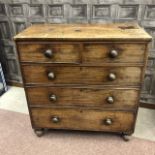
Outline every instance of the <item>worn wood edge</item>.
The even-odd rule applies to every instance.
[[[31,128],[36,129],[40,129],[44,128],[42,129],[52,130],[63,131],[61,130],[72,131],[80,131],[81,133],[84,132],[88,132],[86,133],[91,132],[92,134],[92,132],[96,133],[95,132],[105,133],[114,134],[118,134],[122,135],[122,133],[131,135],[131,134],[135,132],[133,130],[131,126],[131,129],[127,131],[127,130],[122,131],[122,130],[113,131],[109,131],[96,129],[92,130],[91,128],[91,130],[87,129],[84,129],[80,130],[82,129],[78,129],[63,127],[64,128],[60,127],[62,128],[56,127],[48,128],[50,127],[35,126],[35,125]]]
[[[68,38],[65,39],[49,38],[44,39],[46,38],[14,38],[14,41],[18,42],[16,43],[29,42],[48,42],[46,41],[53,42],[73,42],[71,43],[76,42],[90,42],[88,43],[92,42],[109,43],[107,42],[112,43],[112,42],[115,43],[113,42],[118,43],[127,43],[125,42],[132,43],[147,43],[152,41],[152,38],[148,38],[144,39],[145,38],[138,39],[140,38],[136,39],[137,38],[132,39],[126,38],[127,39],[123,38],[107,39],[108,38],[102,39],[103,38],[97,39],[93,39],[95,38],[89,39],[80,39],[70,38],[66,39]]]
[[[47,66],[45,65],[57,66],[61,66],[65,67],[66,66],[75,67],[73,66],[77,67],[75,66],[79,67],[77,66],[82,67],[104,67],[115,66],[113,67],[117,66],[115,67],[120,66],[124,66],[131,67],[129,66],[134,67],[132,66],[139,67],[137,66],[142,67],[144,66],[144,63],[129,63],[131,62],[127,63],[129,62],[123,63],[119,63],[115,62],[109,63],[111,62],[107,63],[84,63],[78,62],[80,63],[72,63],[56,62],[43,62],[39,61],[41,62],[27,61],[21,61],[19,62],[23,64],[21,64],[22,66],[26,65],[24,66],[29,65],[40,65]]]
[[[81,28],[86,28],[91,26],[92,28],[96,27],[94,28],[100,27],[98,28],[103,27],[105,27],[105,29],[108,28],[118,30],[123,30],[120,27],[124,26],[129,27],[127,26],[132,26],[135,28],[131,28],[131,30],[136,28],[137,29],[138,29],[142,32],[140,33],[144,33],[145,37],[145,39],[151,39],[152,37],[146,33],[147,32],[143,29],[145,28],[140,27],[138,23],[136,22],[119,22],[115,23],[108,23],[100,24],[102,23],[98,24],[100,23],[96,24],[94,23],[89,24],[85,23],[87,24],[79,24],[81,23],[73,24],[56,24],[52,23],[54,24],[49,24],[45,23],[45,24],[32,25],[19,34],[18,34],[12,38],[15,40],[19,39],[21,38],[22,40],[25,36],[23,34],[28,31],[35,29],[33,28],[43,27],[47,28],[48,27],[52,28],[53,25],[53,28],[57,28],[57,27],[62,29],[63,27],[65,28],[67,27],[78,28],[76,27]],[[31,37],[26,37],[29,38],[33,38],[37,39],[38,37],[37,38],[33,36],[33,37],[29,36]],[[78,37],[74,38],[76,37],[71,37],[68,39],[74,39],[72,38],[76,39]],[[144,37],[140,37],[137,39],[144,39]],[[58,39],[56,38],[51,38],[54,39]],[[119,38],[120,39],[125,39],[123,38]],[[62,39],[62,37],[59,38]],[[116,37],[117,39],[118,39],[118,37]],[[113,39],[111,38],[110,38],[108,39]],[[49,38],[51,39],[50,36]],[[124,38],[126,39],[126,37]],[[63,39],[65,39],[64,37]],[[85,37],[84,39],[86,39]],[[101,38],[102,40],[102,37]]]
[[[137,41],[132,42],[126,41],[128,42],[117,40],[119,41],[114,42],[110,40],[111,41],[107,41],[103,42],[105,41],[100,41],[96,40],[92,41],[87,40],[83,41],[75,41],[77,40],[73,41],[75,40],[64,41],[50,40],[52,41],[48,40],[50,41],[42,40],[37,40],[33,39],[35,40],[27,41],[23,40],[15,41],[17,44],[18,46],[18,44],[21,45],[26,44],[30,44],[30,45],[35,43],[36,44],[65,44],[63,43],[68,44],[92,44],[90,43],[95,44],[93,43],[98,44],[112,44],[114,43],[119,44],[117,43],[121,44],[125,44],[123,43],[128,44],[135,44],[139,43],[137,44],[143,44],[148,42],[145,41],[139,41],[135,42]]]
[[[71,85],[65,84],[67,85],[63,84],[59,84],[59,85],[54,84],[52,85],[46,84],[42,85],[32,85],[28,86],[30,85],[25,85],[25,88],[34,88],[39,87],[37,88],[48,87],[46,88],[51,87],[56,87],[60,88],[58,87],[65,88],[76,88],[74,89],[79,88],[94,89],[104,89],[104,90],[108,89],[112,90],[110,89],[119,90],[140,90],[140,86],[135,87],[134,85],[134,87],[130,86],[126,87],[127,86],[122,87],[118,86],[113,87],[112,85],[81,85],[81,84],[79,85],[75,84],[77,85],[73,84]]]
[[[83,133],[91,133],[102,134],[100,133],[106,134],[104,133],[108,134],[112,135],[112,134],[116,136],[117,133],[118,136],[122,136],[122,134],[132,135],[133,131],[132,130],[126,131],[108,131],[94,130],[85,130],[87,129],[83,130],[78,129],[64,128],[59,129],[61,128],[52,128],[46,127],[43,129],[46,129],[48,131],[59,131],[57,132],[64,130],[66,132],[75,131],[73,132],[77,132],[80,133],[78,132]],[[39,130],[43,128],[41,127],[35,127],[32,129],[37,130]]]
[[[118,111],[125,112],[123,111],[127,112],[125,111],[131,112],[135,112],[135,107],[129,108],[124,108],[126,107],[122,108],[120,108],[116,107],[118,108],[114,107],[116,108],[110,107],[95,106],[91,106],[85,105],[87,106],[82,105],[84,106],[78,105],[66,105],[64,106],[48,104],[44,105],[40,104],[35,105],[31,102],[29,102],[31,108],[53,108],[72,109],[76,108],[80,109],[93,110],[109,111]]]
[[[21,76],[22,78],[24,90],[25,94],[26,100],[27,105],[30,118],[30,120],[32,128],[34,128],[34,123],[32,117],[31,109],[29,103],[28,95],[26,90],[25,87],[25,80],[23,74],[24,76],[23,71],[21,64],[22,63],[19,63],[19,68],[21,72]],[[20,62],[20,53],[17,45],[15,42],[15,47],[17,50],[17,57],[19,61]]]
[[[58,67],[60,66],[67,67],[112,67],[110,66],[117,67],[122,67],[120,66],[125,67],[142,67],[146,64],[142,63],[105,63],[99,64],[95,63],[89,64],[91,63],[87,64],[89,63],[85,64],[87,63],[75,63],[77,64],[71,63],[60,63],[62,64],[58,63],[49,63],[39,62],[41,63],[35,62],[30,62],[32,63],[28,62],[25,63],[21,62],[20,62],[21,64],[21,66],[29,66],[33,65],[35,66],[39,65],[44,66],[50,66],[48,65],[53,66],[57,67],[56,66]]]
[[[42,83],[25,83],[25,87],[32,87],[37,85],[38,86],[51,86],[49,87],[54,86],[52,87],[57,86],[55,87],[59,86],[59,87],[63,86],[67,87],[65,86],[71,86],[69,87],[74,86],[82,86],[80,85],[85,86],[88,88],[90,86],[107,87],[111,88],[110,87],[112,88],[117,87],[127,87],[136,88],[140,88],[140,86],[141,88],[140,83],[136,85],[131,85],[123,84],[119,85],[121,84],[118,85],[118,84],[113,85],[115,84],[109,85],[111,84],[101,84],[103,85],[99,84],[97,85],[93,84],[89,85],[91,84],[87,85],[89,84],[54,84],[46,83],[48,84]]]
[[[119,112],[127,112],[135,114],[136,113],[136,109],[135,108],[133,109],[125,109],[119,108],[121,109],[116,108],[118,109],[114,108],[113,109],[107,108],[98,107],[88,106],[78,106],[78,109],[85,110],[94,110],[103,112],[106,111],[112,111],[116,112],[114,111]],[[50,109],[54,108],[59,109],[76,109],[77,106],[71,106],[67,105],[69,106],[65,105],[67,106],[61,106],[53,105],[47,106],[49,105],[41,105],[43,106],[39,105],[29,105],[33,111],[33,107],[34,109],[38,108],[37,109],[41,108],[42,110],[42,108],[46,109]]]

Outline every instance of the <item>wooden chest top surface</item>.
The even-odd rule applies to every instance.
[[[112,41],[119,40],[126,41],[130,40],[131,41],[149,41],[151,40],[151,36],[147,34],[144,30],[135,23],[119,23],[115,24],[111,23],[112,24],[43,24],[33,25],[14,37],[15,40],[66,40],[73,40],[78,41],[91,40]]]

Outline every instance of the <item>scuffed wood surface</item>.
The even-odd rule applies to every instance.
[[[80,88],[72,87],[30,87],[26,89],[29,101],[31,106],[39,105],[46,106],[44,105],[55,106],[82,106],[95,107],[116,109],[119,108],[125,108],[126,110],[131,109],[135,109],[137,105],[138,96],[139,92],[139,89],[128,88],[126,89],[120,88],[116,89],[111,87],[109,88],[101,89],[93,87],[89,88],[85,87],[85,88],[78,87]],[[107,101],[107,97],[108,97],[111,96],[114,98],[114,103],[110,104]],[[49,99],[50,95],[53,95],[53,93],[56,97],[56,101],[52,101]]]
[[[21,43],[17,44],[20,55],[19,55],[22,62],[33,62],[64,63],[83,63],[88,64],[86,63],[97,64],[102,64],[106,62],[111,63],[115,62],[122,63],[143,63],[144,61],[144,55],[146,47],[146,44],[142,43],[103,43],[91,43],[87,42],[83,43],[75,42],[77,43],[67,43],[61,42],[57,43],[51,42],[19,42]],[[115,50],[118,52],[118,56],[115,58],[110,58],[109,54],[111,50]],[[44,54],[47,49],[48,51],[48,49],[52,50],[53,54],[51,58],[47,58]]]
[[[70,43],[66,44],[62,42],[63,43],[54,43],[56,44],[49,43],[45,43],[31,42],[29,43],[25,43],[19,44],[17,45],[20,52],[20,57],[21,61],[34,62],[52,62],[57,63],[55,62],[75,63],[80,62],[80,50],[81,52],[80,44],[78,43]],[[44,54],[46,50],[52,50],[52,56],[51,58],[47,58]]]
[[[134,115],[132,112],[124,111],[126,112],[116,111],[107,111],[95,110],[91,110],[77,109],[79,108],[74,109],[56,108],[46,109],[48,108],[33,108],[31,109],[32,115],[32,117],[35,127],[47,128],[66,129],[85,130],[103,131],[114,132],[125,132],[130,131],[132,130],[132,126],[134,122]],[[105,126],[104,121],[108,118],[112,119],[112,125],[106,125]],[[52,117],[55,117],[53,116],[59,117],[60,121],[61,122],[55,123],[52,122]]]
[[[42,66],[44,65],[24,65],[26,66],[22,66],[24,79],[26,84],[79,84],[81,85],[86,84],[90,85],[95,84],[100,84],[105,85],[103,84],[114,85],[133,85],[138,86],[140,85],[142,68],[140,67],[114,67],[116,66],[110,67],[79,67],[73,66],[75,67],[67,66],[60,67],[58,66],[54,67],[50,65]],[[116,76],[116,80],[113,81],[109,80],[108,75],[113,72]],[[47,75],[49,72],[53,72],[55,75],[55,79],[51,80],[49,79]]]
[[[40,40],[49,40],[47,39],[54,40],[120,40],[137,40],[150,41],[151,39],[150,35],[147,34],[143,29],[138,26],[138,24],[132,23],[121,23],[115,24],[117,23],[113,24],[47,24],[33,25],[14,37],[15,40],[33,40],[31,39]]]

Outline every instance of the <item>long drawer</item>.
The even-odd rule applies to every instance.
[[[35,128],[47,128],[64,129],[85,130],[99,131],[118,132],[126,132],[131,131],[133,126],[134,120],[134,113],[126,111],[107,111],[95,110],[75,109],[68,109],[50,108],[52,109],[44,108],[33,108],[31,109],[32,115],[32,120],[35,126]]]
[[[30,62],[40,62],[61,63],[92,63],[101,64],[107,62],[116,62],[127,63],[125,62],[134,63],[143,63],[144,61],[144,55],[146,46],[144,44],[124,43],[71,43],[67,43],[61,42],[57,43],[34,42],[23,42],[17,45],[20,52],[20,59],[21,61]]]
[[[62,66],[40,65],[24,65],[23,67],[22,65],[23,71],[23,76],[27,84],[39,84],[43,83],[50,84],[90,84],[88,85],[94,84],[98,84],[113,85],[117,84],[118,85],[139,85],[141,81],[141,75],[142,67],[115,67],[117,66],[109,67],[92,67],[66,66]]]
[[[86,106],[90,107],[92,106],[102,108],[118,108],[133,109],[137,107],[137,103],[139,91],[139,89],[123,88],[106,88],[101,88],[89,87],[85,88],[79,87],[40,87],[36,86],[34,87],[30,87],[26,88],[26,90],[29,102],[31,106],[37,106],[42,105],[42,106],[46,105],[50,106],[54,105],[55,106]]]

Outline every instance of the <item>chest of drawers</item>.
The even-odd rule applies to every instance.
[[[138,109],[140,88],[143,81],[144,71],[146,64],[148,52],[148,44],[151,38],[145,31],[136,24],[132,23],[120,23],[116,24],[92,25],[87,24],[81,25],[54,24],[34,25],[30,27],[14,37],[16,43],[23,80],[32,126],[38,136],[42,135],[44,129],[60,129],[83,130],[97,131],[114,132],[122,134],[124,138],[133,133]]]

